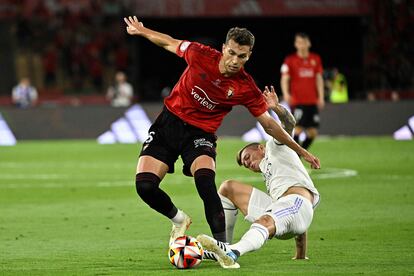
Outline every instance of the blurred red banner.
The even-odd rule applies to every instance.
[[[0,18],[13,18],[18,16],[27,18],[33,16],[53,16],[59,11],[66,10],[72,13],[89,13],[100,12],[104,13],[109,9],[123,7],[117,10],[123,10],[141,17],[228,17],[251,16],[332,16],[363,15],[369,13],[373,0],[150,0],[140,0],[106,1],[96,2],[89,0],[81,0],[77,1],[61,0],[42,1],[38,0],[0,0]],[[97,10],[97,4],[101,10]],[[119,14],[123,16],[126,14]]]
[[[322,16],[345,15],[362,15],[369,12],[371,4],[371,0],[180,0],[154,0],[150,1],[144,0],[139,0],[135,1],[131,1],[132,8],[138,16],[171,17],[182,16],[193,17],[197,16],[212,17],[263,16]]]

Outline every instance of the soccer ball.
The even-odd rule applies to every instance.
[[[180,269],[185,269],[197,267],[201,263],[203,256],[203,249],[201,245],[197,239],[191,236],[183,236],[178,238],[170,245],[169,252],[169,258],[171,263],[176,267]]]

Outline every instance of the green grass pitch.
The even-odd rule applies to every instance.
[[[147,206],[137,197],[134,186],[135,170],[140,145],[97,145],[95,141],[34,141],[20,142],[16,147],[0,147],[0,275],[168,275],[190,273],[201,275],[223,274],[256,275],[283,274],[288,275],[377,274],[414,275],[414,141],[397,142],[385,137],[370,138],[345,138],[319,139],[310,150],[320,158],[323,168],[319,171],[313,171],[311,175],[322,196],[321,204],[317,209],[309,232],[308,249],[309,261],[293,261],[294,241],[269,240],[261,250],[247,254],[239,259],[241,267],[238,271],[223,270],[217,263],[205,261],[197,269],[185,271],[176,270],[169,262],[167,256],[170,222]],[[161,185],[171,196],[176,205],[192,216],[194,222],[188,231],[189,236],[210,232],[204,217],[202,203],[197,194],[191,178],[182,176],[180,161],[176,165],[176,174],[168,175]],[[232,177],[264,189],[260,176],[237,166],[235,162],[235,153],[244,143],[239,140],[222,138],[218,141],[217,184]],[[240,215],[234,238],[239,239],[249,226]]]

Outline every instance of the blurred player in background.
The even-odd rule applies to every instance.
[[[215,185],[216,131],[226,114],[236,105],[244,105],[269,134],[293,149],[314,167],[320,168],[319,160],[297,144],[269,114],[262,94],[249,74],[245,72],[244,65],[250,57],[254,43],[254,37],[247,29],[235,27],[229,30],[221,52],[196,42],[175,39],[168,35],[148,29],[135,17],[124,18],[128,34],[141,36],[170,52],[184,58],[188,65],[169,96],[165,98],[163,110],[149,130],[149,136],[143,145],[137,166],[136,183],[137,193],[149,206],[170,219],[173,224],[170,242],[183,235],[191,222],[190,217],[181,210],[177,209],[167,194],[158,186],[167,173],[173,173],[176,160],[181,156],[184,164],[183,173],[188,176],[193,176],[197,190],[204,204],[205,215],[213,236],[220,241],[226,241],[224,210]],[[156,62],[154,66],[163,66],[162,62]]]
[[[115,84],[112,86],[108,88],[106,97],[111,101],[111,105],[114,107],[126,107],[130,105],[133,98],[133,89],[132,85],[128,82],[125,73],[118,71],[115,76]]]
[[[299,137],[302,132],[306,132],[306,138],[300,145],[307,150],[318,134],[318,129],[320,121],[319,112],[325,106],[324,98],[323,69],[321,59],[319,55],[310,51],[311,43],[309,36],[304,33],[296,33],[294,44],[297,52],[286,57],[281,68],[281,86],[284,99],[290,106],[297,122],[294,132],[294,140],[299,143]]]
[[[267,194],[251,186],[235,180],[228,180],[222,183],[219,189],[219,194],[225,209],[227,241],[231,242],[238,209],[242,212],[246,219],[252,223],[250,229],[244,234],[239,242],[231,245],[225,244],[206,235],[199,235],[197,238],[206,250],[213,252],[223,268],[239,268],[237,261],[238,257],[248,252],[256,250],[263,246],[266,241],[275,237],[279,239],[289,239],[295,236],[296,246],[296,253],[293,259],[306,259],[306,251],[307,243],[306,232],[312,222],[313,210],[319,202],[320,196],[309,175],[296,153],[285,145],[272,138],[264,145],[257,143],[248,144],[240,150],[237,156],[237,162],[252,171],[262,173],[266,182]],[[286,108],[279,104],[276,94],[272,87],[271,91],[265,90],[264,96],[269,107],[276,112],[286,131],[290,133],[296,124],[293,116]]]
[[[25,77],[23,77],[17,85],[13,88],[12,93],[12,101],[17,107],[22,108],[26,108],[31,107],[36,105],[38,98],[38,93],[35,87],[31,85],[29,78]]]

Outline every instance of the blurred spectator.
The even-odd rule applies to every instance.
[[[116,73],[115,78],[115,85],[108,88],[107,94],[107,98],[111,101],[111,105],[115,107],[125,107],[130,105],[133,97],[133,88],[131,84],[127,82],[126,75],[122,72],[120,71]]]
[[[371,91],[367,93],[367,99],[369,102],[373,102],[376,101],[376,97],[374,92]]]
[[[396,91],[392,91],[391,94],[391,100],[395,102],[400,100],[400,97],[398,92]]]
[[[47,48],[42,57],[44,74],[44,79],[46,86],[48,86],[55,85],[56,81],[56,75],[58,63],[58,54],[56,48],[53,44],[48,44]]]
[[[20,80],[19,84],[14,87],[12,91],[12,101],[17,107],[22,108],[27,108],[35,105],[37,101],[38,95],[37,91],[35,87],[31,86],[30,81],[28,78],[25,77]]]
[[[329,99],[331,103],[347,103],[348,101],[348,91],[347,82],[345,77],[342,73],[341,74],[337,68],[333,68],[332,71],[332,78],[328,80],[327,81],[327,85],[330,89],[329,90]]]

